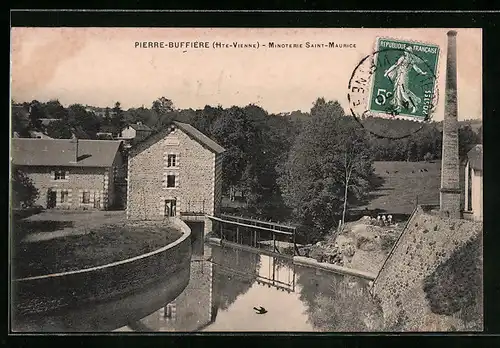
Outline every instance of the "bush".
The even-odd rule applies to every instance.
[[[479,311],[475,305],[479,300],[482,294],[482,266],[479,258],[482,254],[481,241],[479,237],[475,237],[453,253],[450,258],[443,263],[439,265],[435,271],[424,279],[424,291],[433,313],[444,315],[451,315],[467,308],[471,308],[478,312]],[[469,313],[469,317],[479,316],[479,313]],[[471,322],[475,318],[470,318]]]
[[[397,235],[389,234],[385,234],[380,236],[381,240],[381,245],[382,251],[387,252],[389,252],[392,248],[397,240]]]
[[[316,295],[311,311],[310,320],[315,327],[321,331],[326,332],[350,332],[377,331],[382,329],[383,321],[382,310],[377,304],[373,302],[366,288],[362,288],[358,283],[353,287],[348,285],[349,280],[345,277],[333,290],[330,294],[320,294]]]
[[[370,239],[366,238],[368,237],[361,236],[357,239],[356,243],[356,247],[357,249],[361,249],[361,247],[365,244],[370,242]]]
[[[12,167],[12,201],[14,207],[27,208],[32,207],[39,196],[39,191],[34,185],[31,179],[22,171],[16,167]]]
[[[319,262],[323,262],[323,261],[325,258],[325,254],[324,250],[318,247],[312,247],[309,253],[309,257],[314,259]]]

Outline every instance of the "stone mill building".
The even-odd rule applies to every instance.
[[[159,220],[175,216],[180,218],[189,224],[195,234],[211,231],[211,221],[205,216],[217,214],[220,209],[222,198],[222,160],[225,149],[189,124],[174,121],[162,131],[152,135],[140,143],[130,149],[128,161],[127,204],[127,218],[133,220]]]
[[[18,167],[31,179],[39,194],[36,204],[48,209],[107,210],[120,205],[120,197],[116,191],[116,187],[125,180],[124,159],[122,153],[122,142],[110,140],[56,139],[18,138],[13,138],[11,146],[12,164]]]

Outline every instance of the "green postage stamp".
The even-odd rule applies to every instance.
[[[418,121],[426,121],[430,119],[437,98],[436,83],[436,76],[439,54],[439,47],[435,45],[383,38],[379,37],[373,63],[376,67],[372,79],[372,87],[368,103],[370,112],[388,114],[394,116],[405,116]]]

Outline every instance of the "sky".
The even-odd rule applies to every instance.
[[[202,108],[206,105],[229,107],[233,105],[243,106],[253,103],[272,113],[289,112],[296,110],[309,111],[317,97],[338,101],[348,110],[347,87],[352,73],[360,60],[374,51],[377,37],[383,37],[435,44],[440,47],[439,65],[437,74],[440,96],[434,120],[442,120],[445,84],[447,32],[451,28],[401,29],[335,28],[320,29],[306,28],[295,29],[197,28],[11,28],[11,97],[16,102],[57,99],[65,106],[76,103],[105,107],[119,101],[124,109],[143,106],[150,107],[153,101],[162,96],[171,99],[177,108]],[[482,119],[482,29],[453,29],[457,31],[458,103],[459,119]],[[136,48],[136,42],[161,42],[208,42],[210,48]],[[213,48],[213,42],[251,44],[259,44],[259,48]],[[306,42],[356,45],[350,48],[306,48]],[[269,48],[269,42],[296,44],[303,44],[302,48]]]

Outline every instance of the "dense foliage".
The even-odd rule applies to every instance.
[[[280,183],[284,199],[288,207],[293,208],[293,216],[296,222],[307,228],[308,236],[324,234],[335,225],[344,208],[344,203],[360,201],[368,193],[373,172],[373,157],[369,150],[369,140],[365,131],[350,117],[345,117],[343,109],[338,102],[326,102],[322,99],[318,99],[311,111],[311,117],[304,125],[299,135],[292,146],[281,177]]]
[[[12,203],[15,208],[28,208],[33,206],[36,200],[39,196],[39,192],[35,186],[30,178],[22,171],[18,168],[14,166],[12,169]]]

